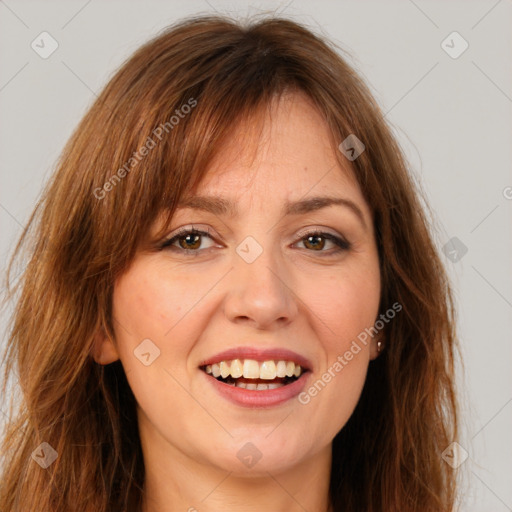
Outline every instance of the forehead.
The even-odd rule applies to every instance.
[[[262,201],[268,204],[274,201],[281,203],[290,202],[312,197],[341,195],[359,203],[363,210],[366,204],[350,163],[336,151],[326,122],[307,96],[299,93],[284,95],[260,115],[242,122],[234,129],[229,138],[216,153],[199,185],[179,203],[182,207],[194,196],[219,196],[232,203]],[[237,206],[227,204],[233,215]]]

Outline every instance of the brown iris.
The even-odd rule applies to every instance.
[[[184,236],[183,236],[178,239],[179,243],[180,246],[185,249],[195,249],[199,248],[201,241],[201,236],[202,235],[198,234],[191,233]],[[188,245],[184,245],[182,243],[183,240],[190,240],[193,239],[194,246],[190,245],[189,246],[187,241],[184,243]]]
[[[304,243],[306,247],[310,248],[308,245],[312,239],[322,239],[321,245],[317,244],[313,244],[311,248],[315,249],[323,249],[325,245],[325,238],[320,235],[310,235],[305,238],[304,239]]]

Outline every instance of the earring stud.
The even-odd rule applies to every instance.
[[[382,343],[383,342],[379,341],[377,343],[377,351],[380,353],[382,347]]]

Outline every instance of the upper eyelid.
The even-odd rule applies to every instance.
[[[200,225],[195,224],[191,225],[187,225],[174,229],[170,234],[165,236],[163,242],[169,241],[171,239],[181,235],[182,236],[191,232],[199,232],[203,235],[205,234],[213,238],[215,236],[212,231],[209,227],[203,227]]]
[[[212,233],[209,226],[203,227],[200,225],[192,224],[190,225],[186,225],[176,229],[161,242],[160,247],[168,247],[173,245],[169,243],[174,239],[192,233],[196,232],[201,236],[206,236],[215,242],[217,237]],[[353,244],[342,234],[330,231],[330,228],[320,227],[310,227],[302,229],[296,232],[297,241],[301,241],[306,237],[312,235],[328,235],[323,237],[329,240],[329,235],[338,239],[349,247]],[[190,250],[192,252],[200,253],[202,250]],[[182,249],[182,253],[189,251],[188,249]],[[331,240],[331,243],[337,244]],[[326,251],[318,251],[321,252],[328,252]]]
[[[318,227],[314,227],[310,228],[305,228],[297,231],[296,236],[302,238],[308,235],[313,234],[325,234],[334,236],[342,239],[346,238],[342,234],[328,228]]]
[[[164,242],[168,241],[177,236],[189,233],[190,232],[205,232],[200,234],[204,235],[205,234],[215,239],[215,234],[211,231],[209,227],[203,227],[200,225],[194,224],[186,225],[176,229],[164,238]],[[330,228],[320,227],[311,227],[307,228],[304,228],[296,232],[296,236],[301,238],[310,234],[316,233],[319,234],[329,234],[343,239],[345,238],[341,233],[333,232]]]

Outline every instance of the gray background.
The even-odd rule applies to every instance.
[[[112,2],[90,1],[32,2],[16,0],[0,0],[0,173],[0,267],[2,271],[67,138],[108,79],[126,57],[165,26],[186,15],[218,11],[239,16],[266,11],[286,15],[327,36],[352,54],[352,63],[366,79],[391,124],[432,207],[440,251],[455,236],[468,250],[457,262],[451,254],[444,256],[455,290],[459,317],[458,325],[466,371],[459,376],[463,409],[463,446],[470,456],[462,465],[466,489],[463,510],[474,512],[498,512],[512,510],[512,371],[512,282],[511,275],[512,143],[512,0],[499,0],[447,2],[420,0],[368,2],[338,1],[191,1]],[[60,46],[48,59],[42,59],[30,46],[42,31],[48,31]],[[446,53],[440,43],[455,30],[469,43],[469,48],[455,60]],[[2,343],[5,343],[6,311],[1,318]]]

